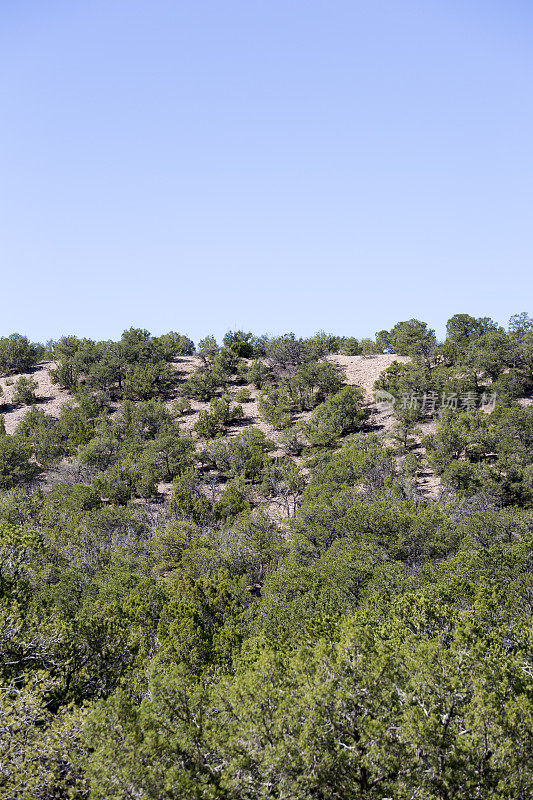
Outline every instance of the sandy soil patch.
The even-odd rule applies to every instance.
[[[409,357],[392,354],[384,354],[369,356],[350,356],[337,354],[328,356],[328,360],[339,365],[344,369],[348,385],[352,385],[359,386],[364,389],[367,402],[371,403],[373,399],[373,385],[383,371],[387,368],[395,361],[401,363],[407,363],[411,360]]]
[[[36,392],[39,401],[35,407],[41,408],[45,413],[57,418],[60,414],[63,407],[72,398],[68,391],[62,390],[52,383],[47,369],[54,366],[54,362],[42,362],[28,372],[7,377],[0,378],[0,385],[3,390],[3,397],[5,405],[2,411],[7,434],[13,434],[19,422],[24,416],[30,407],[25,405],[17,405],[12,402],[15,381],[22,375],[33,378],[39,386]]]
[[[522,407],[527,407],[533,405],[533,397],[525,397],[517,400],[518,404]]]

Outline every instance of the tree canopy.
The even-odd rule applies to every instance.
[[[10,800],[182,800],[302,800],[515,799],[533,796],[533,323],[526,313],[513,315],[507,330],[488,319],[459,314],[449,319],[443,343],[426,323],[410,319],[365,340],[320,333],[306,339],[291,333],[274,337],[229,330],[220,345],[212,335],[195,344],[175,331],[158,337],[133,327],[114,343],[67,336],[42,348],[17,335],[0,339],[5,413],[17,418],[15,429],[0,427],[0,796]],[[338,364],[355,362],[362,370],[377,353],[389,354],[374,389],[391,401],[388,418]],[[30,373],[46,357],[54,381],[69,392],[69,401],[50,415]],[[429,473],[439,490],[428,494],[422,481]]]

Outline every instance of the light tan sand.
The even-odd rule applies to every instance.
[[[33,378],[39,384],[36,393],[39,400],[37,407],[42,409],[45,413],[58,418],[62,408],[72,398],[68,392],[60,389],[51,381],[48,369],[54,366],[54,362],[42,362],[31,371],[22,375]],[[22,374],[18,374],[8,377],[0,378],[0,385],[3,390],[3,400],[7,405],[3,410],[5,427],[8,434],[12,434],[20,421],[24,417],[30,406],[13,405],[12,400],[15,382]]]

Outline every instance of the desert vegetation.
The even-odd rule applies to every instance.
[[[363,339],[318,333],[308,338],[229,331],[220,343],[210,334],[196,344],[176,331],[160,336],[132,327],[117,341],[95,341],[69,336],[39,345],[16,333],[0,339],[0,733],[0,797],[10,799],[267,800],[529,798],[533,786],[533,319],[521,312],[504,328],[492,320],[458,313],[449,320],[443,342],[425,322],[408,320]]]

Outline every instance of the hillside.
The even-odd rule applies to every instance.
[[[71,392],[62,389],[52,382],[48,369],[57,365],[52,361],[39,363],[28,372],[14,373],[8,377],[0,378],[0,386],[3,391],[6,404],[3,411],[6,432],[11,435],[16,429],[18,423],[27,411],[27,407],[12,402],[15,381],[21,376],[34,378],[38,385],[36,392],[39,407],[48,415],[58,417],[63,406],[74,399]],[[409,361],[409,357],[387,354],[369,356],[349,356],[338,354],[327,357],[343,369],[347,385],[358,386],[364,388],[366,400],[371,408],[376,409],[372,401],[374,383],[382,372],[394,361],[405,363]],[[198,356],[180,356],[171,363],[177,374],[179,382],[183,381],[203,364]],[[208,408],[209,403],[192,401],[193,412],[183,423],[184,430],[192,429],[199,411]],[[246,417],[251,425],[262,425],[255,400],[246,404]],[[257,392],[252,384],[244,384],[254,396]],[[273,433],[273,429],[267,425],[265,429]],[[388,415],[382,420],[389,419]]]
[[[13,403],[14,384],[20,377],[31,378],[37,382],[36,395],[38,399],[38,406],[46,414],[56,418],[59,417],[62,407],[68,402],[72,400],[72,395],[67,391],[61,389],[51,381],[48,369],[55,362],[41,362],[27,372],[15,373],[8,377],[0,378],[0,386],[3,391],[4,402],[3,415],[6,432],[10,435],[14,433],[18,424],[28,410],[27,405]]]
[[[345,378],[346,385],[363,388],[366,405],[371,413],[369,426],[383,435],[389,434],[394,422],[394,417],[391,409],[379,410],[374,401],[374,384],[384,370],[394,362],[409,363],[410,357],[393,354],[377,354],[369,356],[335,354],[327,357],[329,361],[339,366]],[[37,382],[36,396],[38,408],[51,417],[58,418],[64,405],[75,402],[75,397],[67,390],[59,388],[51,379],[49,371],[57,363],[51,361],[39,363],[27,373],[15,373],[8,377],[0,378],[0,387],[3,391],[5,402],[3,414],[6,433],[12,435],[28,410],[27,406],[13,402],[14,384],[20,377],[31,378]],[[232,436],[249,427],[256,427],[276,443],[281,434],[261,418],[256,400],[258,391],[252,384],[242,384],[250,393],[250,400],[243,403],[244,416],[239,425],[227,430],[227,435]],[[202,366],[202,361],[197,355],[179,357],[171,362],[178,379],[178,388],[192,374]],[[191,400],[191,411],[179,421],[181,430],[192,436],[201,411],[209,411],[209,402]],[[418,478],[418,487],[423,494],[435,495],[440,483],[430,470],[421,472]],[[426,422],[421,425],[423,436],[434,431],[434,422]],[[166,494],[170,489],[170,484],[159,483],[159,491]],[[310,412],[303,412],[297,415],[297,420],[306,420]],[[283,457],[283,451],[278,449],[270,455]],[[170,410],[173,401],[166,399],[166,405]]]
[[[17,334],[0,339],[0,557],[0,796],[15,800],[182,800],[332,800],[491,798],[509,800],[533,796],[533,615],[533,318],[517,314],[505,330],[489,319],[460,314],[449,320],[444,342],[423,321],[407,320],[364,340],[319,333],[307,339],[229,331],[220,344],[211,335],[197,344],[175,331],[159,337],[132,327],[116,342],[67,337],[43,346]]]

